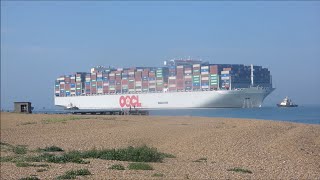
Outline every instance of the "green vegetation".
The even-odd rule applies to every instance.
[[[18,167],[49,167],[49,165],[47,164],[34,164],[23,162],[17,162],[16,165]]]
[[[49,146],[51,147],[46,147],[42,149],[41,148],[37,149],[40,151],[49,152],[60,152],[65,151],[61,148],[56,146]]]
[[[107,169],[120,170],[125,170],[125,167],[123,165],[119,164],[115,164],[113,165]]]
[[[48,170],[49,169],[42,168],[40,169],[35,170],[38,172],[43,172]]]
[[[144,163],[130,163],[128,167],[130,170],[153,170],[153,167],[148,164]]]
[[[9,162],[13,160],[15,158],[11,156],[1,156],[0,158],[0,162]]]
[[[89,117],[85,117],[71,116],[67,116],[69,117],[59,118],[52,118],[44,119],[43,122],[46,123],[51,123],[64,122],[74,120],[89,119],[90,119]]]
[[[27,153],[27,149],[26,146],[19,145],[14,147],[13,147],[12,151],[16,154],[26,154]]]
[[[245,169],[241,169],[243,168],[235,167],[237,168],[228,169],[228,171],[232,171],[236,172],[247,173],[251,174],[252,172],[252,171]]]
[[[82,176],[91,175],[91,172],[87,169],[80,169],[78,170],[72,170],[65,172],[66,173],[62,175],[57,177],[57,179],[74,179],[78,176]]]
[[[30,177],[21,178],[18,180],[40,180],[38,177],[34,176],[30,176]]]
[[[194,161],[192,162],[206,162],[207,160],[207,158],[200,158]]]
[[[47,153],[41,154],[37,156],[29,157],[26,158],[26,161],[33,162],[42,162],[59,163],[65,163],[70,162],[74,163],[85,164],[89,163],[89,161],[84,161],[81,156],[81,153],[77,151],[73,151],[60,155],[51,154]]]
[[[156,173],[151,176],[153,177],[163,177],[165,175],[161,173]]]
[[[37,122],[25,122],[23,123],[19,124],[21,125],[26,125],[37,124]]]

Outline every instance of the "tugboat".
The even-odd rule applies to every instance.
[[[292,100],[287,97],[285,97],[281,103],[277,104],[278,107],[298,107],[298,105],[293,103]]]
[[[74,107],[72,103],[71,103],[64,109],[69,110],[79,110],[79,108],[75,106]]]

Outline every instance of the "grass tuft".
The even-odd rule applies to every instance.
[[[41,180],[39,178],[34,176],[32,176],[28,177],[21,178],[18,180]]]
[[[47,164],[34,164],[23,162],[17,162],[16,165],[18,167],[49,167],[49,165]]]
[[[37,122],[25,122],[23,123],[19,124],[21,125],[26,125],[37,124]]]
[[[50,152],[60,152],[65,151],[61,148],[56,146],[49,146],[51,147],[46,147],[42,149],[40,148],[39,147],[39,151]]]
[[[113,165],[107,169],[120,170],[125,170],[125,167],[123,165],[119,164],[115,164]]]
[[[252,171],[245,169],[237,167],[235,168],[229,169],[226,171],[232,171],[236,172],[247,173],[251,174],[252,172]]]
[[[151,176],[153,177],[163,177],[165,175],[161,173],[156,173]]]
[[[27,149],[26,146],[19,145],[14,147],[13,147],[12,151],[16,154],[26,154],[27,153]]]
[[[133,163],[129,164],[128,168],[131,170],[153,170],[153,167],[151,165],[144,163]]]
[[[207,158],[200,158],[194,161],[192,162],[206,162],[207,160]]]
[[[41,169],[37,169],[36,172],[43,172],[48,170],[49,169],[42,168]]]
[[[52,123],[63,122],[75,120],[88,119],[90,118],[88,117],[82,117],[72,116],[68,116],[70,117],[58,118],[52,118],[44,119],[43,122],[46,123]]]
[[[78,176],[82,176],[91,175],[91,172],[87,169],[80,169],[78,170],[72,170],[65,172],[66,173],[62,175],[57,177],[57,179],[74,179]]]

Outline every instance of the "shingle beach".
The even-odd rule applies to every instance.
[[[16,179],[33,176],[42,179],[54,179],[69,170],[88,169],[92,175],[86,176],[77,176],[78,179],[320,179],[320,125],[312,125],[273,121],[229,118],[181,117],[131,116],[102,116],[88,115],[84,116],[78,115],[18,114],[1,112],[1,179]],[[40,162],[47,165],[42,172],[39,167],[17,167],[17,162],[3,160],[4,157],[21,156],[30,156],[37,153],[37,149],[52,146],[60,147],[67,152],[75,150],[80,151],[95,149],[110,149],[125,148],[129,146],[138,147],[144,145],[155,148],[160,152],[172,154],[176,158],[164,158],[163,162],[147,162],[155,170],[130,170],[126,167],[132,162],[97,159],[85,159],[91,163],[84,164],[74,163],[52,163]],[[27,150],[26,154],[17,154],[7,147],[14,147],[24,144]],[[113,170],[108,168],[115,164],[122,164],[126,170]],[[232,169],[243,169],[239,172]]]

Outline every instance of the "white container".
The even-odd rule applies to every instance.
[[[177,66],[177,69],[182,69],[184,67],[182,66]]]
[[[153,80],[151,81],[148,82],[150,83],[155,83],[157,81]]]
[[[201,72],[201,74],[209,74],[209,72]]]
[[[129,72],[129,75],[134,75],[136,73],[133,72]]]
[[[163,80],[156,80],[157,83],[161,82],[162,84]]]
[[[221,71],[221,74],[229,74],[229,71]]]
[[[207,85],[205,86],[200,86],[203,88],[209,88],[209,86]]]
[[[55,93],[60,93],[60,91],[55,91]]]
[[[188,76],[184,76],[186,80],[187,79],[191,79],[193,77],[190,75],[186,75]]]
[[[200,67],[200,64],[194,64],[193,67]]]
[[[226,77],[221,77],[221,80],[229,80],[231,78],[228,76]]]
[[[201,77],[201,80],[209,80],[209,77]]]
[[[209,69],[209,66],[201,66],[201,69]]]
[[[150,85],[149,88],[155,88],[157,86],[154,85]]]
[[[60,84],[65,84],[65,82],[60,82]]]
[[[176,87],[176,84],[169,84],[169,87]]]
[[[109,76],[115,76],[115,73],[110,73]]]
[[[176,79],[176,76],[172,76],[170,77],[168,78],[170,79]]]
[[[193,72],[190,70],[185,70],[186,75],[187,74],[191,74]]]

